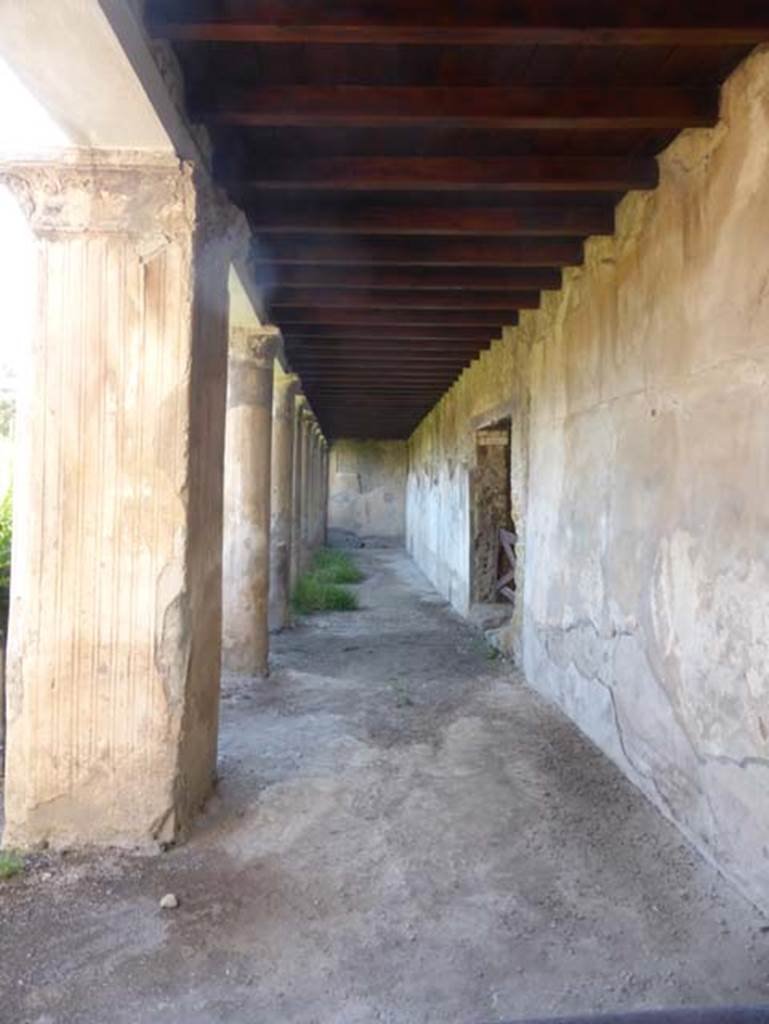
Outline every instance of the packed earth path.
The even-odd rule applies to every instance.
[[[366,549],[354,556],[367,576],[359,590],[361,611],[316,615],[277,637],[269,681],[230,677],[223,684],[219,790],[186,843],[154,857],[114,852],[35,855],[23,875],[0,884],[0,1020],[29,1024],[219,1024],[472,1024],[575,1012],[697,1004],[769,1002],[769,937],[766,919],[729,886],[562,715],[539,699],[436,594],[401,550]],[[177,909],[161,909],[160,899],[171,892],[179,901]]]

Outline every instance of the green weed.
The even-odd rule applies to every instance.
[[[292,607],[297,614],[309,614],[325,611],[347,611],[356,610],[359,606],[357,596],[343,584],[352,584],[361,582],[363,575],[347,553],[339,550],[325,548],[318,551],[314,556],[310,570],[298,580],[292,598]]]
[[[347,552],[336,549],[324,548],[315,553],[312,565],[311,573],[324,583],[345,584],[353,584],[360,583],[364,578],[363,574]]]
[[[25,865],[23,858],[12,850],[0,851],[0,880],[8,880],[23,872]]]
[[[295,612],[304,615],[326,611],[349,611],[356,610],[359,606],[356,595],[347,588],[338,584],[327,582],[311,572],[298,579],[292,598],[292,605]]]

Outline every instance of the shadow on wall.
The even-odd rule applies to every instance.
[[[329,466],[329,534],[332,544],[338,537],[340,543],[351,545],[361,541],[388,546],[402,545],[405,533],[405,495],[407,468],[407,442],[392,441],[338,440],[332,445]]]

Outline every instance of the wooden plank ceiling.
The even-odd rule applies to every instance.
[[[580,263],[585,237],[612,231],[615,204],[628,189],[653,187],[658,177],[655,156],[683,127],[712,125],[717,117],[719,84],[756,43],[769,40],[768,0],[636,0],[333,0],[149,0],[147,16],[151,34],[172,41],[184,71],[188,113],[212,133],[217,176],[248,215],[255,235],[254,268],[267,294],[270,314],[285,336],[288,355],[328,436],[405,438],[467,364],[523,310],[537,307],[540,290],[559,287],[561,267]]]

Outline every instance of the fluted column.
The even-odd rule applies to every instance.
[[[223,666],[230,671],[251,675],[267,675],[269,647],[268,609],[270,566],[270,513],[273,380],[277,341],[275,330],[260,333],[244,328],[235,328],[230,334],[227,399],[227,421],[224,486],[223,628]]]
[[[234,247],[245,243],[245,224],[198,178],[192,165],[162,156],[91,151],[48,162],[0,166],[0,182],[15,191],[39,242],[36,332],[21,392],[18,425],[21,450],[15,482],[15,534],[8,668],[8,730],[5,843],[13,846],[98,844],[136,845],[173,840],[209,794],[215,769],[219,696],[222,482],[227,344],[227,274]]]
[[[328,443],[324,436],[322,443],[321,478],[321,544],[326,545],[328,542],[328,496],[329,468]]]
[[[317,440],[318,436],[317,425],[313,419],[310,427],[308,461],[308,510],[307,533],[307,548],[310,553],[315,550],[317,483]]]
[[[311,542],[313,550],[318,548],[321,543],[321,488],[322,433],[316,422],[313,439],[313,502],[312,535]]]
[[[294,436],[292,466],[292,508],[291,531],[290,570],[290,583],[292,591],[302,571],[302,525],[303,513],[302,504],[303,490],[302,471],[304,444],[304,420],[303,411],[307,401],[303,395],[297,394],[294,401]]]
[[[276,630],[284,628],[289,623],[289,603],[291,583],[291,553],[293,502],[295,399],[299,380],[294,374],[280,377],[275,381],[273,403],[272,482],[271,495],[271,562],[269,616],[270,628]]]
[[[300,561],[301,571],[305,571],[308,567],[310,562],[311,542],[310,534],[312,513],[312,436],[314,417],[309,408],[305,407],[302,412],[302,443],[301,486],[302,491],[301,504],[301,546]]]

